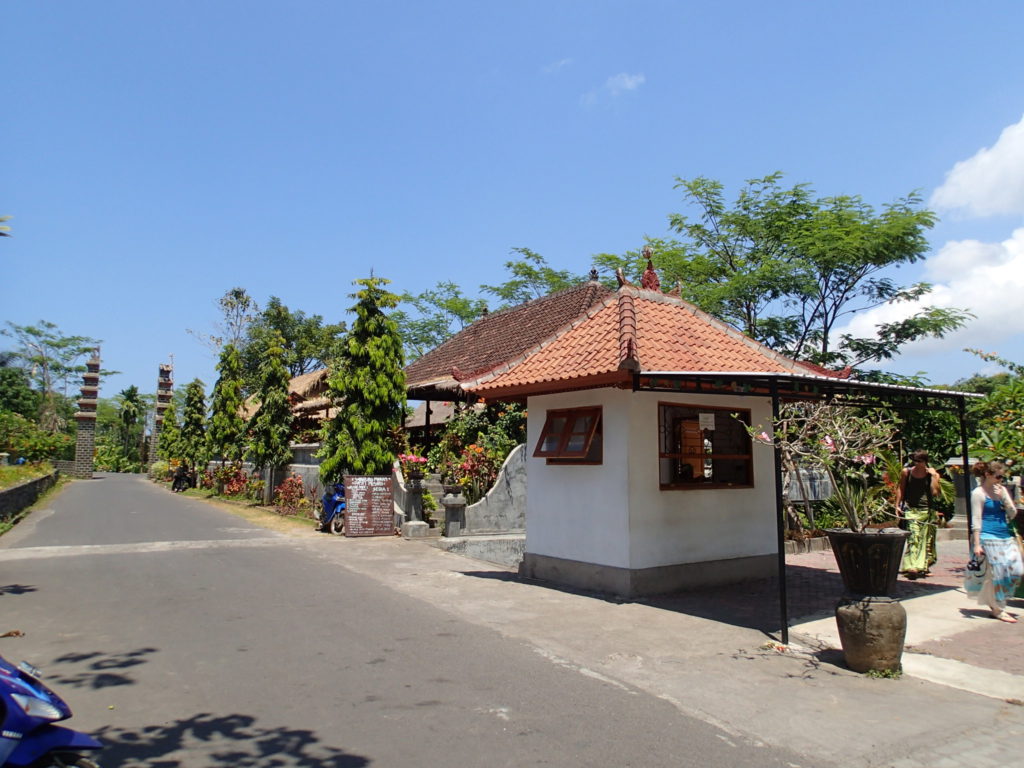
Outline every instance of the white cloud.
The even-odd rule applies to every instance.
[[[627,92],[634,91],[644,84],[646,79],[644,74],[637,74],[619,73],[608,78],[601,87],[595,87],[580,97],[580,104],[588,107],[596,104],[604,97],[614,99]]]
[[[926,339],[907,345],[903,351],[910,355],[962,349],[966,347],[994,349],[1024,333],[1024,228],[1019,228],[1006,240],[1000,243],[985,243],[975,240],[950,241],[934,256],[927,261],[925,280],[933,284],[933,291],[915,303],[887,304],[867,312],[858,313],[846,327],[838,331],[860,337],[874,336],[877,324],[905,319],[924,306],[951,307],[969,310],[976,318],[967,322],[963,328],[941,339]]]
[[[930,202],[933,207],[946,210],[957,210],[971,216],[986,216],[1008,214],[1024,214],[1024,117],[1019,123],[1006,127],[993,146],[980,149],[973,157],[956,163],[947,174],[944,182],[933,194]]]
[[[574,62],[572,58],[564,58],[548,65],[543,68],[543,72],[548,73],[553,73],[565,68]]]
[[[606,89],[610,92],[613,97],[617,96],[624,92],[636,90],[645,82],[645,77],[642,73],[633,75],[625,73],[620,73],[609,77],[605,84]]]

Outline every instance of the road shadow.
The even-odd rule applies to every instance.
[[[459,571],[467,577],[510,582],[521,582],[569,594],[577,595],[612,603],[635,603],[759,631],[773,638],[778,635],[781,625],[780,591],[778,577],[745,580],[731,584],[710,586],[632,599],[570,587],[552,582],[524,578],[509,571]],[[786,569],[787,618],[790,625],[834,615],[836,605],[846,593],[840,573],[817,567],[787,564]],[[922,580],[912,582],[900,578],[893,593],[895,598],[906,599],[958,589],[952,585]]]
[[[32,593],[38,591],[38,588],[32,585],[11,584],[9,585],[0,586],[0,596],[5,595],[20,595]]]
[[[137,680],[124,672],[147,662],[149,656],[159,651],[155,648],[147,647],[130,651],[111,653],[98,651],[71,653],[55,658],[46,669],[47,681],[58,685],[97,690],[106,688],[136,684]],[[84,665],[84,669],[67,670],[67,665],[80,667]]]
[[[204,766],[208,768],[263,768],[267,766],[303,768],[361,768],[370,764],[371,760],[322,743],[312,731],[282,727],[257,726],[255,717],[239,714],[216,716],[206,712],[163,725],[131,729],[108,726],[93,734],[106,745],[99,758],[106,764],[122,766],[126,768],[175,768],[185,766]]]

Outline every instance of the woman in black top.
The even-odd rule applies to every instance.
[[[911,455],[912,466],[902,471],[896,494],[897,514],[907,520],[910,534],[900,570],[911,580],[929,575],[929,568],[937,561],[936,530],[944,516],[935,512],[933,501],[939,494],[939,474],[928,465],[929,456],[926,451],[918,450]]]

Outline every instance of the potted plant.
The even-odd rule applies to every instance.
[[[772,436],[758,428],[750,430],[755,440],[781,448],[784,455],[804,465],[824,469],[832,483],[832,494],[822,505],[842,514],[848,526],[826,530],[846,591],[836,609],[840,638],[848,665],[856,671],[897,671],[906,630],[906,612],[892,596],[908,532],[883,523],[896,520],[886,499],[885,471],[880,468],[879,458],[894,445],[896,429],[890,418],[877,412],[867,416],[855,408],[834,403],[795,402],[784,405]],[[872,525],[879,519],[884,525]]]

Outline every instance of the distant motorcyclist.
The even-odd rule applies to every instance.
[[[172,492],[181,492],[185,490],[189,487],[189,474],[184,465],[179,464],[175,469],[172,482]]]

